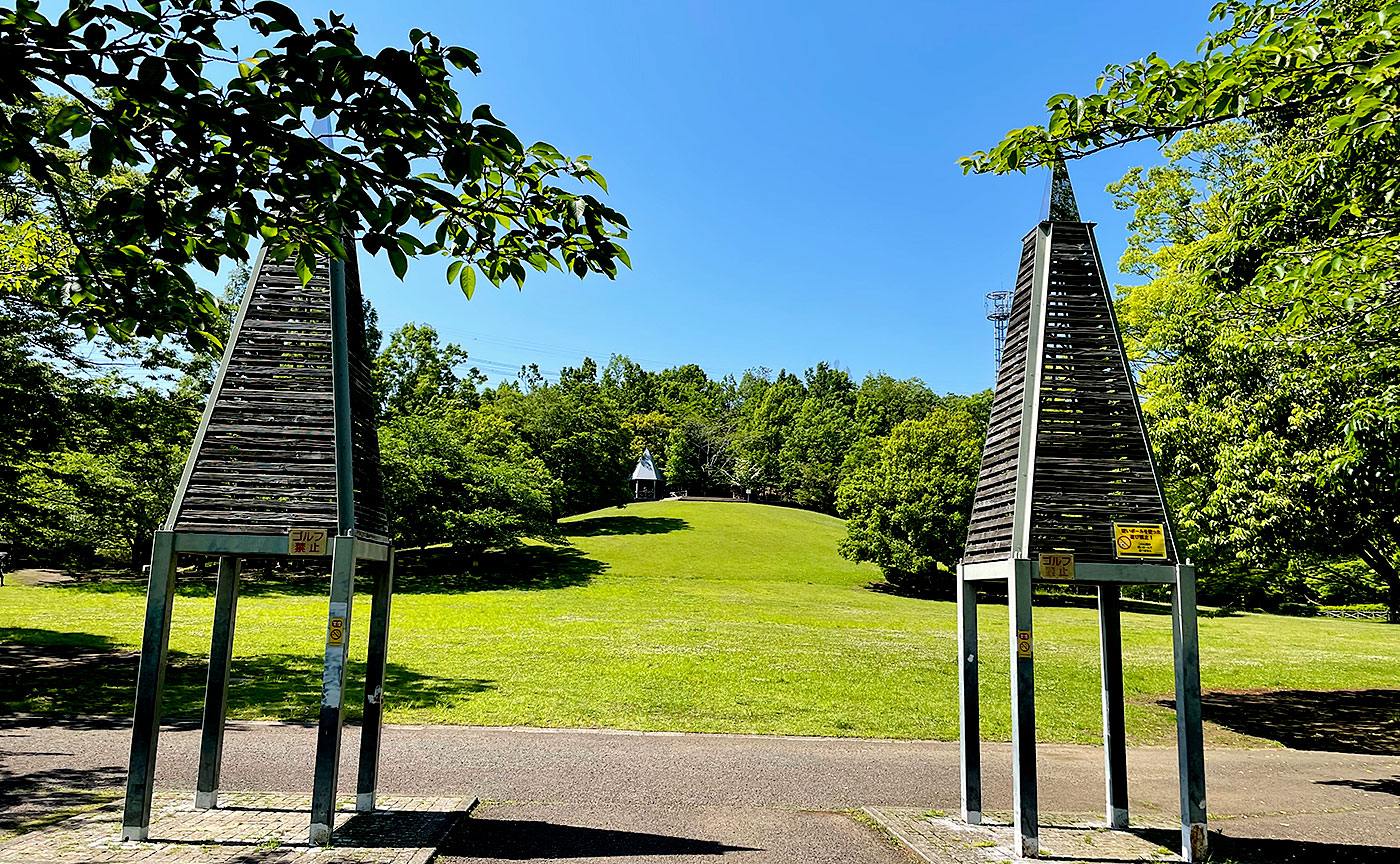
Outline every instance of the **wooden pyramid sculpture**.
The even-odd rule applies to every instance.
[[[987,580],[1005,582],[1010,609],[1014,814],[1017,852],[1025,857],[1038,854],[1038,825],[1035,763],[1032,592],[1035,581],[1083,583],[1095,587],[1099,601],[1108,828],[1124,828],[1129,824],[1118,589],[1123,584],[1155,583],[1172,586],[1183,858],[1200,861],[1207,848],[1194,569],[1179,556],[1091,224],[1081,220],[1065,165],[1054,165],[1041,221],[1024,239],[963,561],[958,566],[961,739],[964,820],[981,822],[976,610],[978,585]]]
[[[279,265],[259,255],[176,497],[165,528],[171,531],[260,534],[284,534],[291,528],[328,530],[332,535],[349,532],[384,543],[388,529],[381,498],[379,452],[358,269],[354,256],[344,264],[343,298],[333,298],[328,267],[320,267],[304,287],[291,261]],[[335,372],[347,376],[349,449],[338,453]],[[334,313],[344,315],[343,358],[336,358]],[[338,460],[348,457],[350,489],[338,489]],[[342,299],[344,310],[332,310],[336,299]]]
[[[1177,563],[1176,550],[1091,224],[1080,220],[1066,168],[1061,164],[1055,168],[1046,220],[1025,237],[965,552],[964,563],[1038,557],[1040,553],[1067,553],[1082,563]],[[1155,526],[1153,548],[1121,548],[1113,526]]]
[[[357,808],[374,809],[388,622],[393,576],[393,554],[381,491],[379,450],[355,244],[347,241],[348,260],[321,261],[305,285],[291,263],[280,264],[259,253],[167,520],[154,540],[123,827],[123,839],[146,840],[150,827],[155,763],[177,561],[181,555],[218,556],[219,567],[195,806],[216,808],[241,560],[246,557],[329,557],[330,580],[320,721],[311,809],[310,842],[324,844],[332,839],[355,571],[360,560],[376,562],[370,626]]]

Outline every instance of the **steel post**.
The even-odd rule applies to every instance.
[[[202,721],[202,730],[195,802],[196,809],[211,809],[217,807],[227,708],[227,700],[235,627],[241,559],[233,556],[220,556],[219,562],[207,681]]]
[[[391,550],[387,561],[376,567],[368,643],[363,717],[357,789],[356,809],[363,813],[375,810],[381,737],[384,690],[388,636],[390,622],[394,572],[394,555]]]
[[[1038,804],[1037,797],[1032,609],[1032,561],[1019,559],[1014,561],[1014,572],[1008,580],[1008,610],[1010,643],[1013,788],[1014,851],[1022,857],[1035,857],[1038,853]]]
[[[161,531],[155,533],[139,666],[122,833],[122,840],[146,840],[149,832],[155,768],[160,728],[161,710],[174,596],[177,556],[173,550],[173,533]]]
[[[980,716],[979,707],[977,596],[976,582],[964,580],[962,566],[958,566],[958,620],[957,640],[959,671],[960,764],[962,817],[968,824],[980,824],[982,819],[981,788]]]
[[[334,830],[343,719],[344,692],[353,606],[353,586],[356,563],[354,537],[338,536],[333,539],[331,584],[323,675],[323,681],[314,775],[309,839],[313,845],[328,845]]]
[[[1106,812],[1107,828],[1126,829],[1129,823],[1122,653],[1120,588],[1116,585],[1100,585],[1098,589],[1101,668],[1101,686],[1105,772]]]
[[[1199,649],[1194,567],[1182,564],[1178,569],[1178,581],[1172,593],[1179,782],[1181,807],[1182,859],[1188,862],[1204,861],[1208,846],[1205,788],[1205,775],[1199,667]]]

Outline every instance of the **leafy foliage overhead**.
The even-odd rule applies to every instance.
[[[1247,118],[1272,124],[1327,110],[1327,148],[1336,155],[1389,134],[1400,97],[1400,32],[1393,28],[1400,17],[1400,4],[1317,0],[1230,0],[1214,5],[1209,20],[1229,23],[1204,41],[1200,58],[1172,63],[1154,53],[1133,63],[1108,65],[1091,95],[1056,94],[1047,101],[1050,116],[1045,125],[1012,130],[995,148],[960,159],[965,171],[1004,173],[1052,164],[1062,157],[1075,158],[1138,140],[1168,141],[1185,131],[1229,120]]]
[[[318,255],[342,252],[342,238],[355,234],[371,254],[384,253],[401,278],[411,257],[438,253],[452,259],[446,274],[471,296],[479,272],[494,284],[525,281],[528,268],[612,275],[628,259],[620,244],[627,220],[593,196],[558,186],[576,181],[607,187],[586,156],[568,158],[545,142],[526,147],[485,105],[464,109],[452,71],[480,72],[477,54],[414,28],[407,47],[364,51],[355,28],[335,13],[305,22],[289,8],[271,0],[148,0],[120,5],[71,0],[56,8],[30,0],[0,4],[0,174],[48,202],[73,246],[73,255],[34,256],[25,281],[39,301],[68,310],[72,320],[119,337],[175,332],[208,339],[217,304],[192,278],[191,264],[215,271],[224,257],[246,260],[250,243],[261,239],[281,261],[294,256],[305,279]],[[139,172],[140,182],[113,184],[89,208],[65,208],[60,186],[76,170],[101,178],[125,168]],[[315,121],[328,119],[335,142],[312,131]],[[58,111],[46,110],[52,93],[71,99]],[[246,52],[228,40],[235,36],[262,47]]]
[[[1237,188],[1231,224],[1203,262],[1216,274],[1218,290],[1259,289],[1266,336],[1306,324],[1314,334],[1400,304],[1400,287],[1393,276],[1400,266],[1400,134],[1396,110],[1400,100],[1400,5],[1382,0],[1238,0],[1216,4],[1210,16],[1225,26],[1204,41],[1200,57],[1172,64],[1155,54],[1134,63],[1108,66],[1094,94],[1051,96],[1047,124],[1014,130],[994,148],[962,159],[965,171],[1002,173],[1035,167],[1140,140],[1170,141],[1186,132],[1233,121],[1243,121],[1272,152],[1256,182]]]

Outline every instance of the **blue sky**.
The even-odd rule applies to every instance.
[[[1144,4],[1091,0],[1069,5],[1018,0],[997,3],[827,2],[445,3],[401,0],[336,4],[359,27],[364,45],[406,44],[408,29],[418,26],[479,53],[485,74],[459,79],[468,104],[485,102],[527,142],[543,139],[569,154],[589,153],[609,182],[611,202],[634,226],[628,246],[634,269],[615,280],[532,273],[524,289],[480,287],[471,301],[444,281],[445,260],[420,260],[400,284],[382,259],[363,257],[364,283],[387,331],[409,320],[430,323],[490,372],[533,362],[550,374],[589,355],[625,354],[652,369],[694,361],[716,376],[756,366],[801,370],[825,359],[861,377],[870,371],[923,379],[938,391],[969,392],[992,385],[991,325],[984,319],[983,294],[1012,284],[1021,238],[1037,221],[1045,176],[963,177],[957,157],[995,144],[1006,130],[1041,121],[1049,95],[1088,91],[1106,63],[1132,61],[1154,50],[1172,60],[1192,56],[1206,31],[1210,0]],[[1115,210],[1103,188],[1130,167],[1159,161],[1150,143],[1070,164],[1083,218],[1097,222],[1104,261],[1112,267],[1121,253],[1128,214]],[[325,12],[318,2],[295,2],[303,15]]]

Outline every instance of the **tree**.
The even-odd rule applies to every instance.
[[[842,465],[858,434],[854,421],[856,390],[847,373],[822,362],[805,374],[806,397],[796,414],[779,454],[779,464],[790,485],[792,500],[805,507],[826,512],[833,512]]]
[[[1216,291],[1254,295],[1258,338],[1307,339],[1394,309],[1400,301],[1400,227],[1400,129],[1393,106],[1400,103],[1400,5],[1380,0],[1234,0],[1215,5],[1210,18],[1227,23],[1205,40],[1201,57],[1173,64],[1154,54],[1134,63],[1108,66],[1094,95],[1053,95],[1046,124],[1011,131],[995,148],[962,159],[966,171],[1005,173],[1086,155],[1141,139],[1166,143],[1187,132],[1242,121],[1269,153],[1252,182],[1232,188],[1231,226],[1202,251]],[[1390,393],[1367,408],[1374,417],[1389,423],[1400,419],[1400,404]]]
[[[938,403],[940,399],[918,377],[900,381],[881,373],[869,375],[863,380],[857,394],[854,414],[856,426],[863,437],[884,437],[905,420],[924,418]]]
[[[182,331],[195,341],[210,339],[216,303],[188,271],[194,264],[214,272],[224,258],[247,260],[250,242],[260,238],[280,261],[294,257],[305,279],[318,256],[343,253],[343,237],[356,235],[370,254],[384,252],[400,278],[413,256],[440,254],[452,259],[447,276],[471,296],[478,270],[494,284],[525,281],[527,267],[613,275],[628,256],[615,241],[625,236],[626,219],[594,197],[557,186],[562,179],[606,186],[586,157],[568,158],[545,142],[526,147],[484,104],[466,113],[451,71],[481,72],[477,54],[414,28],[407,47],[365,53],[354,28],[335,12],[307,23],[283,4],[266,0],[143,0],[139,7],[71,0],[52,11],[35,0],[15,0],[0,11],[0,175],[40,203],[72,254],[32,256],[22,282],[28,297],[65,312],[71,321],[122,338]],[[100,180],[127,170],[140,174],[136,182],[112,183],[83,208],[67,207],[63,186],[78,171]],[[327,120],[330,134],[312,132],[311,118]],[[231,41],[240,38],[261,46],[247,54]],[[53,91],[71,100],[52,111]]]
[[[392,416],[379,430],[388,511],[392,514],[395,541],[406,546],[425,546],[446,543],[471,551],[516,546],[523,537],[550,537],[554,535],[554,499],[560,486],[509,425],[494,415],[470,410],[459,404],[437,403],[428,411]]]
[[[782,371],[770,382],[767,369],[746,371],[738,387],[741,400],[735,455],[750,465],[750,473],[758,479],[754,484],[764,494],[775,494],[788,499],[796,485],[785,476],[781,460],[782,450],[791,432],[795,418],[806,397],[805,387],[798,376]]]
[[[625,503],[629,496],[628,479],[634,464],[628,458],[629,433],[624,429],[622,413],[614,404],[597,397],[596,386],[580,388],[576,380],[571,386],[540,384],[527,393],[512,385],[502,385],[483,394],[482,412],[496,415],[509,423],[562,486],[556,499],[556,515],[567,515]]]
[[[921,420],[909,420],[896,427],[887,438],[853,450],[836,496],[836,510],[847,519],[847,536],[838,546],[841,555],[851,560],[875,562],[889,582],[902,589],[918,593],[940,592],[951,584],[949,568],[961,557],[974,495],[986,422],[973,411],[939,406]]]
[[[730,484],[734,459],[733,448],[734,424],[722,419],[710,419],[692,415],[683,418],[671,430],[666,445],[667,461],[665,467],[667,485],[693,493],[704,494],[727,488]]]
[[[376,359],[372,371],[372,380],[384,416],[389,417],[425,413],[435,401],[457,402],[474,407],[478,402],[477,386],[485,382],[487,378],[474,367],[461,376],[456,370],[468,360],[468,352],[454,343],[441,346],[435,327],[409,322],[391,334],[390,343]]]
[[[1145,374],[1149,421],[1162,440],[1178,506],[1201,518],[1194,528],[1204,553],[1240,564],[1259,564],[1265,551],[1308,559],[1360,554],[1383,584],[1400,620],[1400,493],[1393,453],[1400,436],[1400,281],[1400,129],[1393,106],[1400,102],[1400,5],[1377,0],[1219,3],[1211,18],[1224,22],[1195,59],[1172,64],[1154,55],[1133,64],[1109,66],[1094,95],[1054,95],[1046,125],[1015,130],[991,150],[963,159],[964,170],[1004,172],[1081,156],[1135,140],[1180,141],[1167,168],[1130,175],[1122,187],[1139,239],[1124,262],[1153,281],[1126,300],[1145,357],[1161,365]]]
[[[1122,318],[1130,350],[1141,360],[1144,406],[1181,533],[1203,570],[1202,594],[1227,602],[1275,602],[1305,593],[1317,600],[1334,591],[1384,590],[1394,611],[1400,612],[1400,487],[1396,479],[1400,434],[1389,424],[1357,423],[1375,394],[1394,390],[1399,379],[1397,316],[1374,313],[1358,323],[1344,318],[1330,332],[1287,341],[1257,336],[1261,315],[1252,297],[1216,290],[1213,275],[1201,264],[1237,223],[1235,212],[1280,153],[1244,124],[1190,132],[1167,149],[1167,165],[1133,172],[1112,187],[1134,214],[1123,268],[1151,281],[1123,289]],[[1336,565],[1355,555],[1370,565],[1371,575]],[[1299,578],[1294,561],[1306,562],[1312,577]]]

